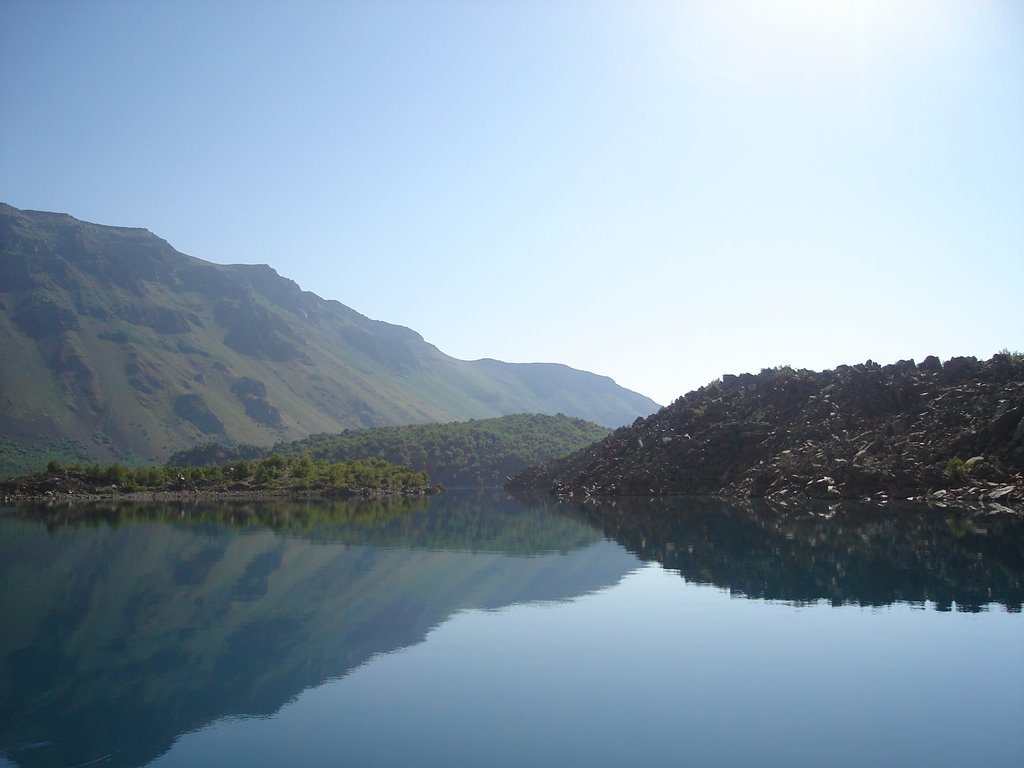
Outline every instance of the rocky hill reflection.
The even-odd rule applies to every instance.
[[[855,504],[812,504],[796,509],[704,499],[676,499],[660,500],[625,499],[614,503],[545,503],[596,526],[639,557],[678,571],[686,580],[724,587],[739,596],[802,603],[825,600],[832,603],[880,606],[897,602],[932,603],[940,610],[976,611],[993,602],[1017,613],[1024,603],[1024,518],[1011,514],[988,514],[959,510]]]
[[[24,766],[77,765],[101,759],[103,765],[141,765],[165,751],[178,735],[227,716],[271,714],[308,687],[342,676],[374,656],[414,644],[455,612],[469,608],[491,609],[526,601],[566,599],[615,584],[639,562],[585,522],[497,497],[448,494],[425,503],[353,505],[235,505],[229,508],[152,506],[36,511],[0,517],[0,754]],[[45,524],[27,518],[44,514]]]

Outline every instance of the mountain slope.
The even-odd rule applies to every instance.
[[[658,409],[652,400],[617,386],[611,379],[553,364],[510,364],[492,360],[462,361],[447,356],[410,329],[370,319],[336,301],[321,299],[263,265],[216,265],[180,253],[146,230],[92,225],[63,214],[22,211],[0,204],[0,431],[8,455],[31,446],[59,457],[110,459],[140,458],[162,460],[174,451],[214,439],[264,445],[347,428],[483,418],[523,412],[562,413],[615,427]]]

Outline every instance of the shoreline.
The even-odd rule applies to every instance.
[[[6,493],[0,496],[0,505],[42,504],[49,506],[83,504],[101,502],[123,502],[127,503],[199,501],[215,502],[277,500],[315,500],[409,499],[438,495],[445,491],[444,487],[436,485],[422,487],[393,489],[359,488],[317,489],[293,489],[281,488],[218,490],[197,488],[176,490],[116,491],[95,492],[91,491],[47,491],[40,493]]]

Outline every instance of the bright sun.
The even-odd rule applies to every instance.
[[[878,28],[900,24],[909,7],[919,5],[912,0],[726,0],[689,7],[680,21],[691,33],[696,26],[698,42],[693,46],[694,34],[686,35],[690,43],[683,55],[704,71],[718,78],[739,83],[777,78],[796,79],[860,67],[871,48]]]

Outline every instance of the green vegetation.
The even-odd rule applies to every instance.
[[[285,455],[307,454],[318,459],[349,460],[373,457],[426,471],[434,481],[450,487],[500,486],[506,477],[528,466],[567,455],[606,436],[610,431],[592,423],[562,415],[554,416],[520,414],[487,420],[346,431],[340,434],[318,434],[294,443],[277,445],[274,450]]]
[[[426,473],[376,459],[349,461],[313,460],[308,454],[288,457],[274,454],[255,461],[241,460],[203,467],[150,466],[126,467],[118,463],[103,466],[98,464],[77,464],[63,467],[54,459],[48,464],[46,472],[9,481],[0,481],[0,488],[6,495],[41,496],[51,494],[100,494],[146,492],[176,492],[191,491],[217,494],[260,493],[337,493],[348,492],[365,495],[396,493],[425,488],[430,484]]]
[[[795,375],[796,371],[791,365],[785,364],[772,367],[762,368],[760,372],[760,376],[769,376],[773,375],[779,377],[787,378]]]
[[[1013,363],[1018,364],[1024,362],[1024,352],[1016,350],[1011,351],[1009,348],[1004,348],[999,350],[998,354],[1006,356]]]
[[[964,460],[958,457],[952,457],[947,463],[944,471],[946,476],[951,479],[958,480],[964,480],[968,476],[970,468]]]
[[[353,461],[375,459],[408,466],[427,473],[433,481],[449,487],[498,487],[506,477],[526,467],[564,456],[605,437],[610,430],[593,423],[563,415],[520,414],[485,420],[353,430],[337,434],[317,434],[303,440],[275,445],[272,451],[279,456],[301,461]],[[225,447],[217,443],[172,455],[171,462],[184,465],[194,465],[233,459],[236,455],[246,456],[256,449],[251,446]]]
[[[69,438],[53,440],[40,447],[27,444],[10,438],[0,437],[0,477],[14,477],[38,470],[46,465],[49,460],[64,463],[90,461],[92,457],[90,449],[79,441]]]

